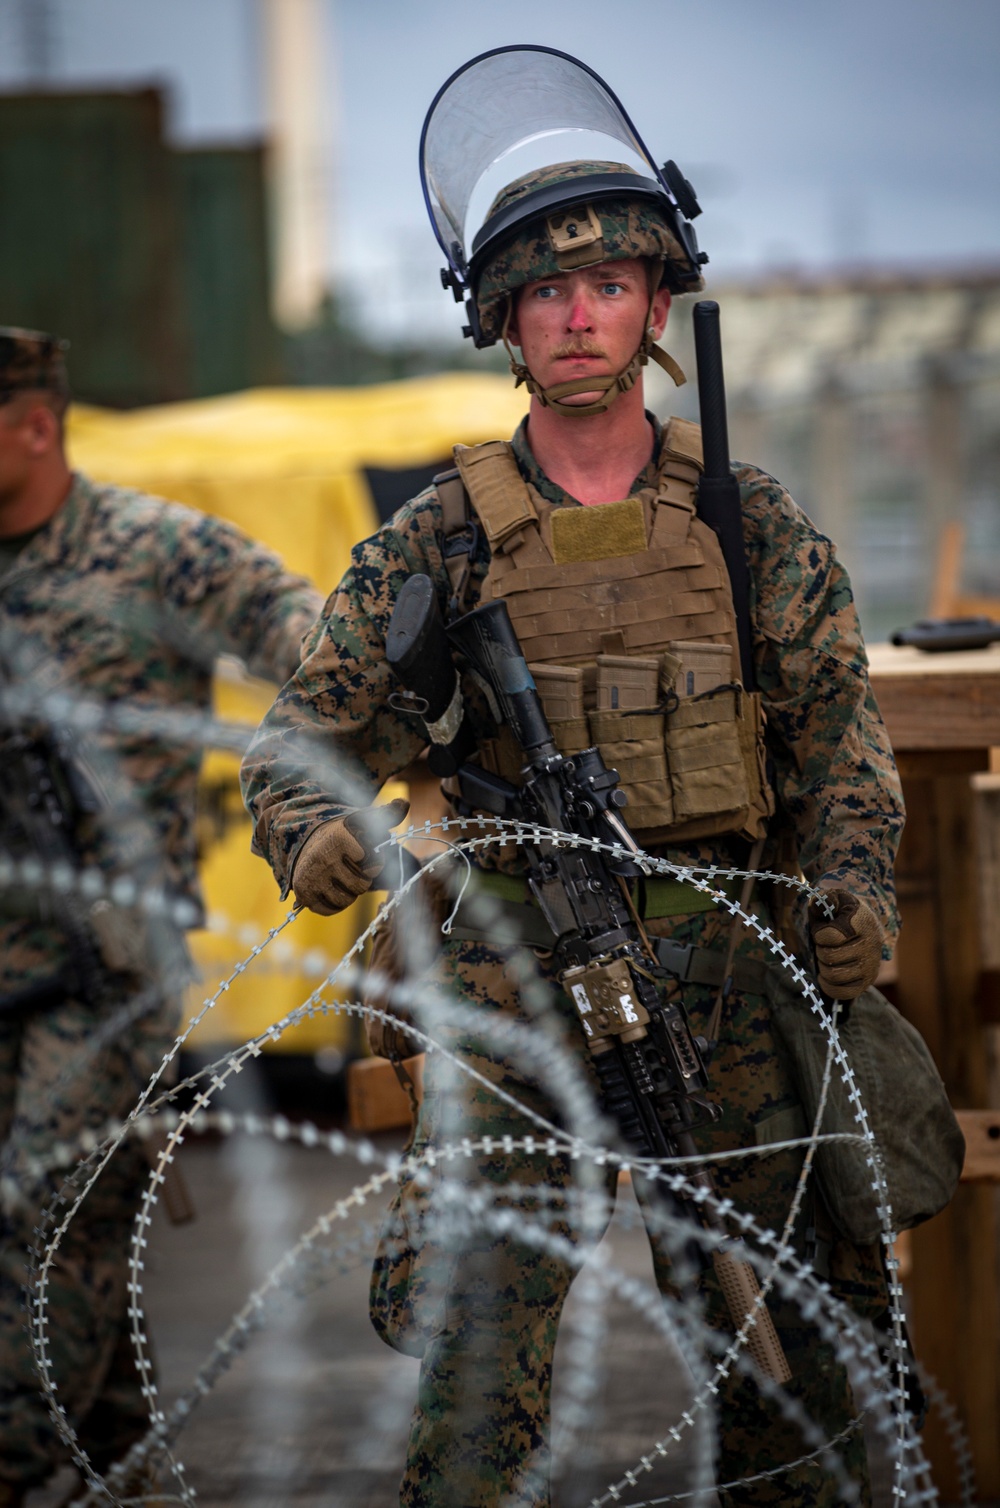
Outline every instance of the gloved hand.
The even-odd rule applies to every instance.
[[[407,815],[410,804],[400,798],[383,805],[355,810],[321,825],[305,841],[295,861],[292,877],[292,887],[298,905],[324,916],[340,912],[369,889],[382,870],[384,860],[373,851]]]
[[[877,917],[869,905],[844,888],[825,888],[825,895],[836,907],[833,917],[827,917],[816,902],[811,904],[809,923],[816,954],[819,987],[829,996],[838,1000],[853,1000],[876,981],[882,957],[883,933]]]

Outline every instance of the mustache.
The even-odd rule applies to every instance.
[[[592,340],[583,339],[564,343],[554,348],[551,359],[559,359],[580,356],[607,358],[607,354],[601,346]]]

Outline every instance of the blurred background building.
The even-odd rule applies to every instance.
[[[0,0],[0,307],[4,321],[57,330],[71,339],[75,391],[84,401],[124,408],[280,384],[348,385],[469,367],[504,370],[497,352],[477,353],[459,337],[460,313],[441,292],[417,182],[416,148],[423,109],[446,74],[474,51],[516,38],[569,46],[558,17],[522,0],[512,0],[500,21],[459,8],[450,0],[408,8],[388,0],[172,0]],[[708,0],[675,36],[648,0],[629,0],[597,59],[654,149],[678,158],[702,195],[712,293],[722,301],[734,453],[772,469],[838,544],[852,572],[870,637],[880,637],[929,608],[945,523],[961,527],[959,581],[965,595],[987,594],[1000,577],[1000,171],[1000,101],[995,86],[1000,14],[976,0],[947,17],[929,0],[847,0],[834,17],[790,12],[781,0]],[[693,413],[692,388],[675,395],[654,383],[653,407]],[[674,343],[690,369],[686,310],[676,308]],[[581,41],[601,7],[589,0],[576,9]]]
[[[270,281],[262,146],[177,149],[164,139],[164,94],[154,87],[136,91],[19,93],[0,98],[0,199],[4,205],[0,260],[0,291],[6,322],[58,331],[71,341],[73,386],[84,400],[121,407],[163,402],[282,381],[284,366],[279,334],[269,307]]]
[[[713,290],[722,307],[732,455],[756,463],[780,478],[813,519],[835,540],[851,572],[868,639],[882,639],[922,614],[954,615],[960,598],[974,611],[974,599],[1000,596],[1000,255],[993,265],[815,268],[725,282]],[[697,417],[697,395],[686,387],[673,399],[657,372],[654,405]],[[688,311],[678,310],[676,348],[688,372],[695,370]]]

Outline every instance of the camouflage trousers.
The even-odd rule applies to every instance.
[[[88,1129],[102,1136],[108,1123],[126,1115],[176,1034],[177,1006],[164,1007],[108,1037],[110,1011],[66,1000],[43,1010],[0,1017],[0,1482],[25,1487],[43,1481],[66,1456],[39,1384],[26,1330],[25,1283],[35,1226],[79,1156],[79,1136]],[[65,1231],[49,1279],[49,1353],[58,1399],[93,1462],[110,1464],[148,1429],[148,1404],[143,1400],[126,1324],[127,1263],[131,1226],[150,1168],[135,1141],[124,1142]]]
[[[386,1218],[372,1275],[371,1316],[376,1331],[390,1346],[423,1359],[400,1502],[408,1508],[544,1508],[549,1503],[550,1401],[553,1356],[560,1314],[578,1264],[565,1253],[585,1252],[602,1231],[582,1230],[570,1203],[557,1197],[572,1186],[574,1172],[566,1158],[501,1150],[439,1160],[427,1176],[403,1180]],[[768,1122],[785,1127],[798,1104],[787,1063],[772,1033],[768,1008],[761,996],[732,993],[711,1067],[712,1097],[723,1109],[722,1119],[695,1139],[712,1152],[784,1139],[786,1132],[768,1136]],[[775,1294],[768,1302],[793,1373],[787,1389],[829,1441],[848,1431],[837,1451],[864,1504],[871,1503],[867,1460],[845,1369],[811,1323]],[[717,1482],[732,1483],[795,1462],[813,1451],[795,1425],[745,1377],[735,1374],[719,1387]],[[425,1070],[425,1095],[413,1143],[415,1151],[485,1137],[518,1139],[539,1131],[523,1112],[430,1053]],[[482,941],[448,944],[439,965],[440,985],[490,1019],[524,1017],[525,1001],[553,982],[545,964],[525,949],[498,950]],[[716,1165],[716,1190],[753,1214],[761,1228],[782,1229],[802,1161],[795,1150]],[[840,1500],[836,1477],[816,1459],[721,1493],[726,1508],[787,1504],[823,1508]],[[455,1041],[462,1057],[489,1082],[548,1119],[561,1118],[544,1075],[465,1030]],[[655,1229],[661,1197],[637,1187],[650,1238],[657,1284],[664,1295],[698,1297],[709,1326],[731,1333],[732,1324],[712,1271],[691,1263],[690,1286]],[[829,1275],[835,1292],[869,1317],[887,1304],[877,1251],[834,1240]],[[651,932],[708,947],[723,947],[723,922],[710,914],[648,925]],[[547,992],[569,1051],[580,1056],[579,1031],[566,997],[555,987]],[[714,999],[711,989],[685,985],[683,997],[695,1032],[704,1030]],[[801,1256],[812,1200],[795,1236]],[[759,947],[741,947],[741,956],[764,957]],[[485,1202],[493,1216],[476,1214]]]

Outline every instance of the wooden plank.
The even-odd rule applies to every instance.
[[[961,572],[961,561],[965,540],[965,524],[953,518],[945,523],[938,536],[937,561],[933,579],[930,610],[930,617],[958,616],[954,604],[958,594]]]
[[[913,648],[876,644],[869,647],[872,686],[895,750],[986,748],[1000,744],[1000,644],[979,650],[929,654]]]
[[[412,1117],[409,1102],[391,1064],[386,1058],[357,1059],[348,1065],[347,1078],[348,1119],[351,1130],[369,1133],[410,1127]],[[404,1061],[404,1067],[413,1080],[419,1102],[422,1091],[423,1054]]]
[[[974,798],[977,810],[977,829],[979,841],[980,891],[979,897],[982,939],[982,959],[984,970],[1000,976],[1000,774],[986,773],[977,775],[973,781]],[[987,994],[997,999],[997,984],[995,979],[991,984],[984,980]],[[998,1020],[992,1011],[982,1019]]]
[[[944,776],[974,776],[989,769],[990,751],[984,747],[955,749],[924,749],[894,750],[895,761],[901,778],[904,782]]]
[[[977,991],[977,1010],[980,1022],[985,1027],[994,1027],[1000,1025],[1000,969],[984,968],[980,976]]]
[[[980,972],[975,815],[972,786],[968,774],[932,777],[925,761],[923,778],[903,778],[908,817],[896,870],[903,925],[897,952],[899,1009],[923,1034],[956,1107],[979,1107],[988,1103],[988,1074],[976,1000]],[[1000,1396],[995,1197],[993,1189],[980,1183],[962,1184],[948,1209],[912,1232],[912,1269],[908,1283],[913,1338],[917,1354],[957,1407],[969,1432],[980,1488],[988,1499],[1000,1497],[1000,1440],[996,1429],[997,1401]],[[943,1500],[957,1501],[959,1494],[953,1455],[942,1422],[932,1412],[924,1438]]]
[[[962,1183],[983,1182],[1000,1182],[1000,1110],[960,1110],[956,1112],[966,1143],[966,1155],[961,1177]]]
[[[947,1394],[962,1420],[972,1451],[980,1496],[975,1501],[995,1502],[998,1497],[1000,1440],[997,1429],[997,1305],[996,1300],[995,1185],[977,1183],[960,1185],[947,1211],[911,1231],[912,1267],[907,1285],[909,1325],[917,1357]],[[933,1409],[922,1435],[942,1502],[957,1505],[961,1496],[953,1447],[939,1410]]]
[[[1000,742],[1000,676],[967,677],[962,685],[929,677],[906,682],[896,678],[873,679],[873,689],[895,750],[921,749],[987,748]]]
[[[936,680],[948,680],[957,675],[964,677],[1000,675],[1000,642],[981,649],[929,653],[910,646],[896,646],[883,641],[867,645],[870,669],[873,676],[919,681],[926,677]]]

